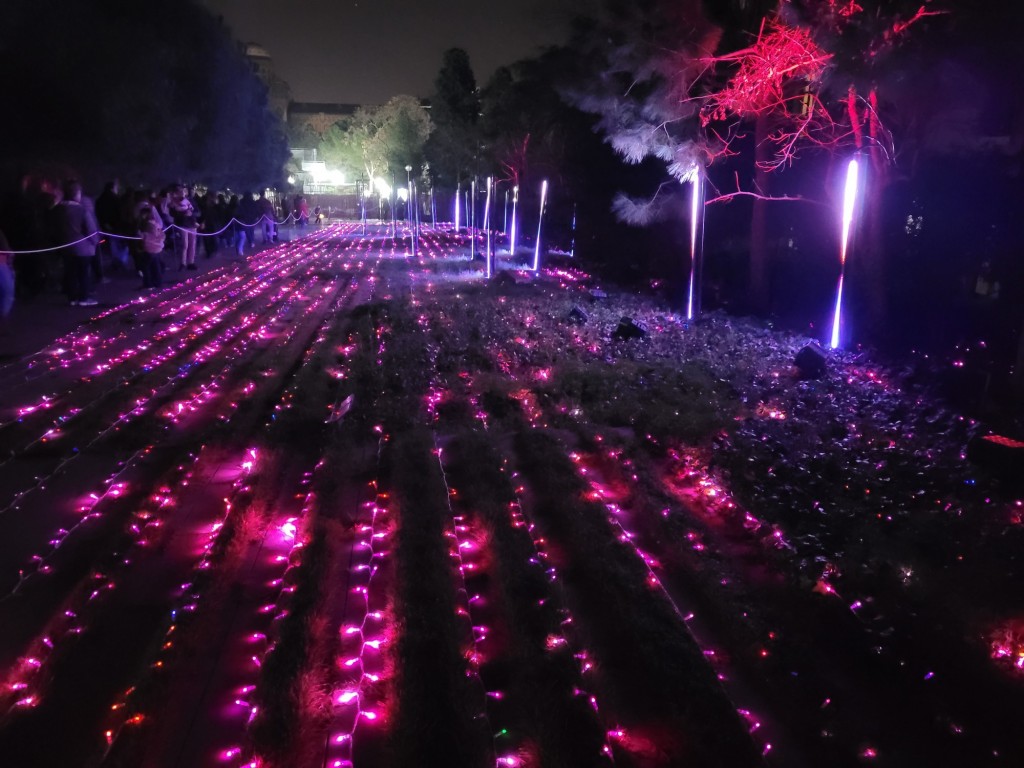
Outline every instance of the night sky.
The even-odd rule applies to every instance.
[[[479,85],[484,85],[495,68],[535,54],[543,46],[563,42],[573,13],[594,6],[594,0],[400,0],[203,0],[212,11],[223,16],[239,40],[261,44],[273,57],[277,72],[290,84],[294,101],[378,104],[399,93],[429,96],[445,49],[458,46],[467,50]]]

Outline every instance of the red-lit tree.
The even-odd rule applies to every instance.
[[[897,0],[815,0],[782,1],[764,20],[752,45],[708,58],[708,73],[727,72],[725,84],[693,95],[701,105],[701,123],[711,156],[729,154],[738,123],[755,122],[755,194],[750,266],[750,297],[755,307],[764,308],[768,303],[768,239],[765,235],[771,172],[791,165],[802,153],[814,150],[861,152],[870,159],[873,193],[866,197],[863,263],[873,285],[867,294],[876,303],[869,309],[875,323],[882,319],[884,290],[881,259],[880,192],[893,172],[896,150],[893,136],[884,119],[879,90],[885,67],[897,66],[892,56],[920,21],[946,12],[931,6],[932,0],[905,2]]]
[[[895,143],[884,117],[890,105],[879,92],[887,68],[899,65],[894,56],[918,24],[945,11],[926,0],[800,0],[778,0],[760,8],[745,0],[718,6],[712,19],[700,3],[651,0],[626,6],[613,2],[604,23],[592,30],[584,49],[599,70],[597,80],[574,95],[577,105],[600,115],[599,128],[627,163],[655,157],[665,161],[669,176],[681,180],[693,163],[709,165],[740,152],[740,140],[754,126],[754,188],[730,190],[708,202],[744,195],[754,196],[749,283],[750,302],[757,308],[767,307],[767,204],[771,196],[771,175],[811,151],[860,151],[869,155],[876,186],[885,184],[895,160]],[[878,281],[879,215],[867,209],[867,260]],[[649,199],[640,204],[621,199],[618,208],[623,217],[643,224],[657,214],[658,206]],[[743,23],[753,27],[744,40]]]

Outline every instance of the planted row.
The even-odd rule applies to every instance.
[[[585,624],[615,711],[620,715],[625,732],[638,742],[649,743],[664,755],[666,765],[686,761],[705,766],[754,766],[761,760],[744,726],[678,612],[635,549],[624,544],[609,523],[603,505],[587,497],[589,490],[566,455],[565,448],[548,433],[524,429],[515,438],[519,459],[532,492],[535,514],[542,528],[559,545],[565,560],[559,569],[572,590],[578,619]]]

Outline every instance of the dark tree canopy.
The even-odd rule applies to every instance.
[[[480,154],[480,140],[477,126],[480,108],[480,99],[468,55],[463,49],[453,48],[445,52],[441,68],[435,82],[435,89],[431,99],[431,119],[435,128],[426,146],[426,157],[433,171],[434,178],[443,186],[452,186],[477,172]]]
[[[114,174],[130,181],[201,181],[217,186],[253,187],[278,183],[287,154],[283,126],[268,108],[266,89],[223,24],[193,0],[148,4],[118,0],[7,0],[0,14],[0,88],[10,108],[9,119],[0,122],[0,162],[10,170],[28,170],[43,164],[66,165],[93,182]]]

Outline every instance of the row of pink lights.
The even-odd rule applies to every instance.
[[[52,554],[76,528],[101,515],[96,509],[99,503],[109,498],[118,498],[126,489],[124,483],[114,482],[116,475],[106,482],[107,488],[99,493],[93,493],[85,503],[79,507],[80,521],[70,530],[60,528],[50,542]],[[34,556],[31,560],[34,569],[27,573],[23,570],[16,590],[31,573],[49,573],[50,569],[43,556]],[[188,409],[194,411],[197,400],[209,400],[209,388],[204,385],[199,391],[186,399]],[[26,656],[23,666],[29,670],[39,670],[44,664],[37,654]],[[92,592],[89,599],[93,600],[114,587],[113,581],[109,580]],[[17,693],[29,689],[29,684],[19,679],[9,684],[9,691]],[[30,694],[19,700],[20,706],[30,706],[38,703],[38,697]],[[162,507],[172,506],[172,500],[169,496],[157,494],[153,496]],[[41,638],[39,643],[42,648],[54,648],[55,639],[48,635]],[[177,407],[171,406],[166,412],[175,418],[185,407],[180,402]],[[141,539],[143,532],[137,523],[131,523],[131,529],[140,537],[139,544],[145,544]],[[73,623],[68,629],[68,635],[79,634],[83,628]],[[178,333],[181,327],[176,325],[167,330],[170,335]],[[75,619],[77,615],[69,609],[66,613],[66,618]],[[113,365],[101,365],[97,367],[101,371],[112,369]],[[159,519],[152,519],[145,526],[159,525]],[[212,357],[216,350],[208,347],[204,350]],[[142,449],[136,456],[146,455],[150,449]],[[31,408],[23,409],[23,415],[30,413],[35,409]],[[48,407],[54,404],[48,398],[43,404]],[[187,478],[179,484],[181,488],[187,485]],[[249,384],[244,391],[251,392],[253,385]],[[139,349],[146,349],[149,345],[141,345]],[[51,430],[47,436],[56,437]],[[210,308],[204,305],[203,310],[208,312]],[[127,558],[123,561],[126,567],[129,562]],[[101,573],[96,578],[104,579]],[[193,458],[198,462],[198,455]],[[125,419],[121,416],[119,422]]]
[[[213,328],[232,310],[273,287],[263,275],[240,271],[218,271],[200,283],[190,280],[159,295],[152,308],[160,320],[172,321],[172,325],[141,340],[137,345],[118,347],[127,343],[129,337],[123,332],[102,338],[89,331],[77,331],[57,341],[43,357],[30,362],[29,368],[45,368],[35,379],[48,372],[85,366],[100,353],[107,352],[107,360],[81,372],[85,379],[99,373],[113,373],[143,352],[159,347],[186,328]],[[283,245],[258,255],[260,261],[275,261],[277,265],[296,266],[305,255],[300,251],[285,251]],[[53,408],[61,398],[75,391],[77,386],[59,395],[46,395],[36,403],[23,406],[17,411],[18,419],[40,410]],[[125,384],[160,357],[122,375],[120,382]],[[125,307],[117,307],[99,316],[121,311]],[[149,304],[150,298],[136,300],[141,304]],[[213,321],[201,323],[207,317]]]
[[[199,362],[210,359],[228,349],[233,357],[238,357],[258,338],[259,332],[252,333],[240,347],[229,344],[258,319],[252,315],[246,315],[238,325],[223,330],[201,350],[198,357]],[[118,416],[107,428],[100,431],[86,446],[90,446],[114,430],[118,429],[146,411],[148,402],[154,399],[160,392],[160,388],[150,391],[149,397],[136,399],[132,408]],[[71,408],[49,425],[41,427],[44,431],[24,448],[29,447],[36,442],[52,441],[62,436],[61,426],[67,427],[67,421],[80,413],[79,409]],[[47,476],[39,479],[25,491],[15,495],[4,511],[11,509],[33,490],[44,487],[47,480],[64,469],[66,463],[80,453],[74,453]],[[153,355],[145,365],[151,368],[172,359],[178,353],[188,349],[188,340],[183,338],[177,347],[166,352]],[[277,310],[270,322],[276,322],[287,308],[285,302],[294,286],[286,286],[269,304],[269,308]],[[193,369],[193,365],[187,365],[170,377],[164,386],[168,387],[179,381],[186,379]],[[188,334],[188,339],[199,338],[201,333],[216,328],[217,323],[210,321],[199,324],[198,331]],[[60,401],[60,397],[48,397],[46,408],[50,408]],[[184,323],[168,329],[172,333],[178,333]],[[43,409],[37,405],[28,407],[30,413]],[[148,342],[142,342],[146,349],[152,348]],[[229,371],[231,366],[224,366],[223,371]]]
[[[95,571],[91,574],[92,585],[82,604],[67,605],[58,617],[32,645],[31,650],[17,660],[8,671],[3,689],[3,700],[15,695],[12,706],[16,708],[36,707],[42,700],[47,660],[62,644],[85,632],[88,611],[118,586],[119,573],[110,569],[106,572]],[[200,457],[198,452],[190,457],[190,463],[177,466],[168,481],[150,496],[145,506],[134,514],[129,529],[133,535],[133,544],[120,558],[118,565],[123,569],[128,567],[140,549],[146,546],[147,536],[165,523],[166,518],[176,506],[175,494],[170,488],[183,489],[187,487]],[[127,489],[125,483],[112,484],[104,496],[92,494],[78,506],[83,523],[101,516],[102,512],[96,510],[103,501],[120,497]],[[36,562],[39,573],[48,574],[52,570],[41,559]],[[51,542],[56,548],[71,532],[62,530],[60,536]]]
[[[239,359],[259,335],[257,331],[250,332],[249,338],[237,345],[227,346],[227,342],[237,337],[253,318],[247,315],[239,327],[226,330],[221,336],[225,346],[222,370],[210,379],[196,384],[197,389],[165,407],[163,414],[173,423],[177,423],[183,415],[195,413],[203,404],[211,402],[218,388],[217,381],[227,377],[235,360]],[[126,424],[133,418],[147,411],[147,399],[138,399],[131,410],[118,416],[111,425],[101,430],[97,436],[90,440],[87,446],[93,445],[104,436]],[[48,475],[37,480],[28,489],[17,493],[7,510],[24,499],[30,492],[44,488],[49,479],[63,471],[68,463],[82,453],[78,451],[62,462]],[[33,555],[32,560],[36,565],[36,570],[53,554],[72,531],[84,522],[99,516],[90,509],[86,517],[70,530],[60,529],[51,544],[50,552],[46,555]],[[149,451],[143,449],[128,460],[110,482],[103,496],[112,495],[116,498],[122,491],[121,485],[113,481],[119,474],[123,474]],[[288,308],[282,303],[273,315],[270,322],[276,322]],[[248,383],[239,396],[243,397],[252,393],[253,385]],[[150,399],[154,398],[160,393],[151,390]],[[215,351],[220,351],[220,347],[214,347]]]
[[[577,465],[579,471],[591,487],[591,499],[605,503],[610,524],[619,531],[619,540],[632,548],[647,570],[649,587],[660,590],[684,625],[693,617],[683,615],[655,572],[657,561],[638,546],[633,535],[624,528],[620,518],[622,511],[616,504],[607,501],[608,490],[592,478],[593,470],[583,464],[583,456],[573,452],[570,457]],[[529,422],[535,428],[544,425],[544,414],[530,391],[524,391],[516,394]],[[752,733],[761,729],[761,723],[748,709],[740,708],[738,713],[750,723]],[[624,741],[626,734],[623,729],[617,728],[608,732],[610,736]],[[509,361],[499,357],[499,364],[508,375],[513,376]],[[714,650],[705,649],[705,655],[710,659],[716,659]],[[772,748],[771,742],[764,742],[763,753],[767,754]],[[541,379],[547,378],[543,371],[539,374]],[[526,345],[525,339],[519,342]],[[724,679],[720,673],[719,679]]]
[[[249,670],[250,680],[236,685],[234,690],[226,694],[232,705],[239,713],[239,733],[244,733],[244,729],[258,716],[258,707],[249,699],[258,689],[259,669],[276,648],[277,641],[274,635],[281,621],[287,617],[293,588],[284,584],[284,577],[293,564],[299,564],[308,536],[302,529],[315,518],[316,498],[312,489],[305,494],[300,510],[294,515],[287,511],[280,513],[278,520],[271,525],[270,552],[263,554],[259,566],[266,582],[268,600],[251,619],[253,624],[243,635],[241,647],[261,647],[251,652]],[[264,764],[265,758],[249,748],[237,745],[217,747],[213,750],[217,759],[225,763],[255,768]],[[307,365],[325,345],[334,319],[328,317],[322,325],[316,342],[305,353],[302,365]],[[296,377],[274,408],[274,418],[290,408],[299,391],[299,378]],[[311,486],[328,464],[323,456],[313,470],[303,476],[303,486]],[[346,370],[336,370],[336,377],[344,378]],[[281,546],[290,546],[288,554],[281,554]],[[346,355],[352,347],[343,347],[340,351]],[[353,283],[349,291],[356,290]]]
[[[553,635],[548,638],[548,648],[553,651],[564,645],[569,646],[577,663],[581,682],[574,689],[575,695],[585,699],[599,718],[601,713],[597,696],[585,689],[582,682],[595,668],[589,654],[573,631],[574,621],[562,594],[558,611],[561,616],[562,635]],[[545,539],[540,535],[534,523],[527,518],[522,506],[520,496],[523,489],[514,485],[520,478],[514,470],[511,475],[515,497],[508,505],[510,524],[515,529],[524,530],[530,539],[533,551],[530,564],[544,570],[551,584],[561,592],[559,577],[555,568],[550,565]],[[618,725],[605,731],[605,740],[600,752],[614,764],[614,755],[610,740],[625,738],[625,731]],[[486,413],[480,406],[476,396],[471,394],[469,399],[477,419],[481,421],[485,429],[489,429]],[[515,754],[507,753],[498,758],[498,766],[520,766],[520,760]],[[509,474],[508,458],[502,458],[502,474]],[[469,378],[464,371],[462,376]]]
[[[992,653],[994,658],[1012,660],[1015,667],[1024,669],[1024,630],[1004,629],[993,632]],[[747,512],[743,512],[743,526],[763,544],[775,548],[791,549],[781,529],[777,526],[770,526]],[[730,508],[735,506],[720,487],[711,480],[710,474],[705,471],[701,475],[700,482],[704,488],[703,497],[725,499]],[[531,417],[537,419],[543,418],[529,394],[520,397],[521,403]],[[838,594],[829,582],[830,573],[826,572],[819,581],[818,590],[824,594],[838,596]],[[866,746],[861,753],[861,758],[872,758],[877,756],[877,749]],[[705,545],[694,535],[690,536],[694,549],[702,552]],[[864,601],[854,600],[847,607],[855,613],[864,606]],[[770,418],[785,418],[784,414],[773,411],[765,415]],[[756,722],[747,710],[740,709],[740,713],[747,719]],[[511,375],[511,366],[506,359],[501,367]],[[925,676],[926,680],[934,678],[934,672],[928,672]],[[643,552],[638,552],[639,556],[644,557]],[[503,358],[499,352],[499,362]],[[760,535],[766,531],[768,535]]]
[[[240,733],[258,716],[258,707],[249,698],[257,689],[260,668],[277,646],[276,631],[289,612],[290,598],[295,588],[285,584],[285,575],[293,565],[300,562],[306,543],[307,533],[304,529],[316,502],[315,493],[310,489],[305,493],[300,510],[295,515],[289,510],[278,513],[277,518],[271,523],[261,548],[260,557],[254,566],[255,572],[264,583],[265,601],[255,616],[250,616],[250,625],[232,646],[239,654],[248,653],[251,664],[242,672],[249,677],[249,681],[236,681],[234,690],[226,694],[228,708],[238,713],[234,719]],[[240,746],[231,745],[214,749],[215,754],[224,762],[233,763],[238,760],[253,768],[257,768],[264,762],[257,756],[243,757],[245,750]],[[312,471],[303,474],[302,485],[309,488],[325,464],[322,459]]]
[[[631,548],[636,555],[643,563],[648,573],[647,580],[649,586],[661,592],[681,621],[688,626],[690,633],[698,643],[708,659],[720,665],[723,656],[694,635],[693,629],[689,625],[693,618],[693,614],[684,614],[679,607],[657,574],[656,569],[660,567],[658,560],[643,550],[636,540],[636,536],[626,528],[623,519],[625,512],[613,499],[613,494],[597,477],[598,471],[588,463],[583,455],[573,452],[570,457],[577,467],[578,472],[585,478],[591,489],[590,499],[602,503],[608,512],[607,520],[619,533],[618,540]],[[748,708],[738,708],[738,712],[750,725],[750,733],[758,732],[762,726],[760,719],[751,713]],[[762,753],[766,755],[772,748],[772,743],[763,741]],[[693,544],[698,551],[703,551],[704,545],[698,541]],[[727,678],[720,671],[717,675],[720,681],[726,682]],[[617,452],[609,452],[609,456],[614,459],[622,455]]]
[[[295,552],[301,551],[302,542],[298,526],[314,500],[311,493],[307,493],[300,514],[294,517],[286,517],[273,526],[271,546],[291,545],[292,551],[286,556],[279,554],[265,558],[264,567],[280,570],[282,561],[287,566]],[[194,570],[198,573],[212,568],[210,557],[214,545],[233,509],[231,499],[225,499],[222,519],[209,526],[200,561]],[[247,451],[240,464],[239,474],[234,482],[233,498],[240,493],[251,491],[249,478],[257,469],[260,455],[255,447]],[[116,707],[124,712],[123,719],[106,731],[105,735],[109,745],[114,742],[124,726],[143,721],[146,716],[140,712],[129,717],[130,690]],[[202,595],[192,587],[193,581],[181,585],[182,597],[174,614],[195,612]],[[246,696],[254,690],[255,685],[243,685],[232,693],[234,706],[242,706]],[[306,353],[306,360],[324,343],[329,321],[325,321],[315,342]],[[294,394],[296,386],[294,381],[275,407],[275,412],[279,411],[282,402],[288,401]],[[245,641],[253,642],[265,639],[266,634],[254,630],[246,635]],[[173,645],[172,637],[178,627],[171,625],[163,650],[169,650]],[[278,591],[278,601],[286,600],[291,590],[287,586]],[[281,580],[268,577],[268,589],[280,588]],[[254,385],[250,382],[242,386],[241,393],[252,393]],[[260,656],[251,656],[255,661],[263,658],[273,646],[269,644]],[[221,754],[240,752],[240,748],[228,747]],[[311,482],[311,476],[308,472],[304,478],[304,484]],[[274,616],[274,621],[283,617],[286,611]],[[260,615],[265,620],[269,611],[264,610]],[[164,666],[161,659],[155,666]],[[233,401],[229,407],[235,408],[237,404]],[[250,719],[255,713],[249,709]]]
[[[78,524],[70,530],[60,529],[51,541],[51,555],[76,528],[100,516],[97,506],[103,501],[120,497],[127,490],[124,483],[114,482],[118,474],[125,472],[126,466],[106,482],[107,488],[101,494],[93,493],[78,509],[81,518]],[[152,496],[152,501],[160,511],[172,509],[175,504],[168,485],[180,490],[186,487],[192,471],[181,465],[177,470],[185,475],[177,482],[171,482]],[[161,517],[144,511],[135,514],[143,523],[132,522],[129,529],[136,537],[136,546],[144,546],[146,531],[163,523]],[[37,654],[28,656],[14,668],[14,676],[24,669],[39,671],[43,666],[43,660]],[[34,572],[45,574],[51,572],[44,556],[36,556],[31,559],[36,569],[27,573],[23,571],[18,586]],[[96,574],[97,578],[105,583],[93,590],[88,599],[94,601],[114,587],[114,581],[101,574]],[[59,638],[55,638],[52,633],[41,638],[36,645],[53,650]],[[14,692],[26,691],[30,686],[24,680],[16,680],[8,685],[8,690]],[[64,637],[80,634],[83,628],[79,623],[71,622],[65,629]],[[31,694],[20,698],[18,706],[33,706],[39,702],[38,696]],[[206,388],[202,386],[200,392],[186,400],[193,400],[197,397],[205,399]],[[77,619],[77,614],[71,610],[65,612],[66,618]],[[152,447],[138,451],[137,456],[142,456],[150,451]],[[121,563],[125,568],[130,564],[130,559],[126,556]],[[243,394],[253,391],[250,383],[243,390]],[[171,406],[170,413],[178,413],[181,409]],[[198,462],[199,458],[198,453],[192,457],[193,464]]]
[[[385,649],[394,633],[394,619],[390,612],[386,585],[381,585],[382,571],[388,569],[394,527],[388,494],[380,490],[376,479],[370,482],[368,491],[374,498],[362,505],[364,519],[354,528],[353,564],[350,570],[350,594],[356,596],[343,625],[339,628],[339,652],[335,661],[336,687],[332,695],[331,723],[324,764],[330,768],[352,768],[356,737],[361,726],[373,724],[381,731],[388,726],[390,667]],[[384,328],[377,328],[376,363],[382,366],[387,338]],[[375,429],[378,435],[378,458],[389,438],[379,424]]]
[[[199,558],[194,567],[192,579],[180,584],[178,601],[172,612],[172,623],[166,632],[160,653],[150,666],[154,669],[165,669],[165,662],[162,657],[173,649],[181,615],[194,613],[203,594],[193,586],[198,575],[213,568],[212,554],[214,546],[221,535],[225,525],[233,510],[233,501],[238,495],[251,492],[250,477],[255,470],[260,456],[256,448],[247,449],[238,464],[237,473],[232,483],[232,492],[229,498],[225,498],[219,519],[205,526]],[[126,726],[138,724],[146,720],[148,715],[132,706],[132,697],[135,691],[134,686],[124,692],[111,708],[111,714],[103,734],[109,752]]]
[[[176,505],[170,487],[182,492],[188,484],[188,479],[195,470],[191,468],[182,480],[167,482],[151,500],[162,509],[172,510]],[[210,567],[208,556],[214,541],[223,524],[222,520],[210,526],[208,544],[203,551],[198,570],[204,570]],[[181,590],[187,596],[175,612],[183,611],[188,612],[196,610],[199,595],[187,595],[190,584],[183,584]],[[254,448],[248,452],[246,458],[242,463],[243,474],[247,475],[254,467],[257,455]],[[112,484],[109,494],[110,498],[117,498],[124,493],[125,488],[123,483]],[[137,546],[144,546],[144,530],[140,529],[136,523],[132,523],[131,528],[137,539]],[[147,517],[145,525],[146,529],[163,524],[163,519],[159,517]],[[112,743],[116,733],[120,732],[120,726],[106,730],[104,736],[108,744]],[[240,396],[246,396],[253,391],[254,385],[250,382],[241,387]],[[172,404],[166,411],[176,418],[184,410]],[[95,589],[88,599],[93,600],[104,593]],[[230,502],[225,500],[224,520],[230,511]],[[124,722],[131,723],[140,722],[141,716],[138,715]],[[115,709],[121,710],[127,703],[127,696]],[[237,409],[237,402],[228,403],[228,410]],[[192,397],[202,396],[206,389],[201,386],[201,391]],[[199,465],[200,455],[195,455],[194,464]],[[97,515],[91,512],[85,519],[92,519]],[[127,567],[129,560],[125,559],[123,563]],[[178,471],[184,471],[185,467],[179,467]],[[67,538],[69,531],[60,540]],[[54,550],[59,543],[54,541]],[[185,397],[185,402],[192,398]],[[93,495],[96,502],[100,500]],[[188,410],[195,411],[191,406]]]

